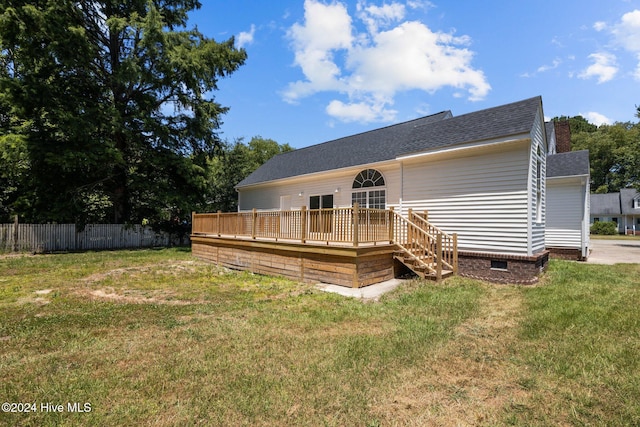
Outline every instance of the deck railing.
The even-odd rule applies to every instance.
[[[247,212],[192,214],[193,235],[225,236],[242,237],[256,239],[260,238],[298,241],[304,244],[308,241],[357,245],[367,243],[389,242],[390,216],[388,210],[360,208],[356,203],[353,207],[347,208],[323,209],[311,210],[304,207],[300,210],[262,211],[255,210]]]
[[[385,210],[360,208],[356,202],[353,207],[343,208],[310,210],[303,207],[299,210],[259,211],[255,209],[249,212],[192,214],[192,235],[260,239],[272,239],[276,241],[290,241],[304,243],[319,243],[347,245],[357,247],[362,244],[393,243],[427,264],[429,269],[440,279],[443,268],[453,271],[456,275],[458,270],[457,239],[456,234],[450,235],[428,222],[426,213],[420,214],[409,211],[408,218],[396,213],[393,209]]]

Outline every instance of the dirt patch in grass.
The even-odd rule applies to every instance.
[[[202,264],[200,261],[191,260],[187,261],[180,261],[169,264],[152,264],[148,265],[114,269],[104,272],[96,273],[82,279],[86,283],[94,283],[101,282],[107,279],[118,278],[128,275],[142,275],[151,273],[177,276],[178,275],[188,273],[196,273],[198,268]]]
[[[400,425],[422,425],[455,426],[499,424],[506,408],[512,410],[526,404],[529,397],[526,385],[532,375],[525,372],[516,372],[510,360],[512,356],[511,343],[515,340],[518,321],[521,315],[522,298],[516,288],[488,285],[487,297],[481,304],[481,312],[457,327],[454,336],[419,368],[413,368],[399,374],[401,385],[382,398],[372,411],[384,420]]]
[[[174,299],[176,293],[169,291],[145,291],[124,289],[117,292],[112,288],[106,288],[104,289],[85,289],[77,291],[76,294],[83,297],[87,297],[91,299],[115,302],[119,303],[138,304],[156,304],[179,305],[187,305],[197,303],[197,301],[187,301]]]

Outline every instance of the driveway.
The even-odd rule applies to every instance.
[[[591,246],[592,250],[587,263],[602,264],[633,263],[640,263],[640,240],[601,240],[591,239]]]

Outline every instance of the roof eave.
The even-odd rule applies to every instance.
[[[497,138],[492,138],[461,143],[419,152],[409,153],[396,157],[399,161],[446,153],[452,153],[468,149],[481,147],[485,148],[522,141],[532,138],[529,132],[524,132]]]

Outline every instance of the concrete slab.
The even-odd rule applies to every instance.
[[[344,296],[357,298],[365,300],[370,300],[377,301],[382,295],[395,289],[405,281],[401,279],[394,279],[361,288],[351,288],[343,286],[322,283],[317,285],[316,288],[322,291],[336,293]]]
[[[611,265],[619,263],[640,263],[640,241],[636,240],[607,240],[591,239],[591,252],[586,262],[596,264],[606,264]]]

